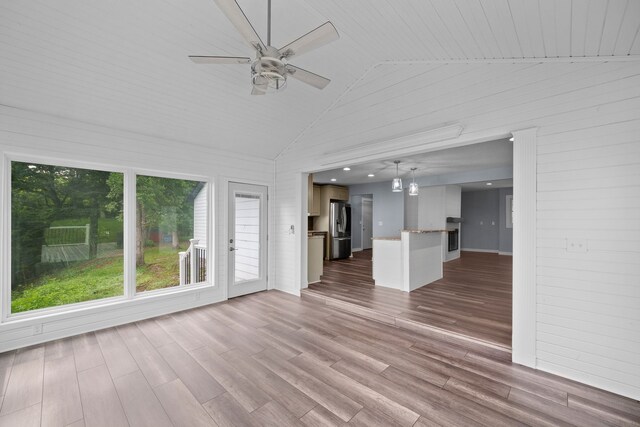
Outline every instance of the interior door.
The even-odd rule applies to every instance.
[[[372,211],[372,198],[363,198],[362,201],[362,249],[372,249],[372,230],[373,226]]]
[[[228,243],[229,263],[228,294],[229,298],[265,290],[267,289],[267,187],[240,183],[229,182],[229,232]]]

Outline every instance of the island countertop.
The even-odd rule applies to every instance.
[[[448,230],[436,229],[404,229],[406,230],[402,230],[402,232],[421,234],[428,233],[436,233],[445,232]],[[401,240],[401,236],[385,236],[383,237],[373,237],[372,240]]]
[[[406,230],[402,230],[402,232],[415,233],[436,233],[445,232],[448,230],[438,229],[404,229]]]

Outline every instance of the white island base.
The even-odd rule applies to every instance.
[[[411,291],[440,279],[443,277],[442,241],[441,234],[444,230],[403,230],[400,237],[386,238],[373,238],[372,272],[375,285],[397,289],[407,292]]]

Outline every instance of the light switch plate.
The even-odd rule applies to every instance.
[[[585,253],[588,252],[588,244],[587,239],[572,239],[568,238],[566,248],[567,252]]]

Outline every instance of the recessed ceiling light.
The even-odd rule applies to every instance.
[[[368,174],[368,177],[372,177],[376,176],[372,173]]]
[[[512,142],[514,141],[514,137],[513,136],[509,138],[509,141]]]
[[[487,186],[491,186],[492,184],[492,182],[487,182],[486,184]]]
[[[349,167],[344,167],[343,170],[345,171],[349,171],[352,169]]]
[[[338,180],[335,178],[331,178],[330,180],[331,182],[335,182]]]

